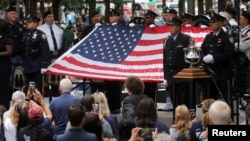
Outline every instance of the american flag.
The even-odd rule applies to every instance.
[[[118,25],[114,26],[110,25],[103,25],[95,29],[77,44],[65,53],[49,66],[46,74],[52,74],[72,76],[79,78],[89,79],[112,80],[124,81],[129,75],[134,75],[139,76],[143,81],[159,82],[164,80],[163,71],[163,43],[166,37],[169,36],[169,26],[162,26],[153,28],[141,26],[130,27],[125,25]],[[198,47],[200,46],[206,34],[212,31],[208,28],[206,29],[202,29],[198,27],[188,27],[190,28],[183,27],[182,32],[186,33],[193,37]]]

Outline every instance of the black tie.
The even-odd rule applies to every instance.
[[[168,40],[169,40],[169,44],[167,45],[170,45],[171,50],[174,46],[174,39],[171,35]]]
[[[52,29],[52,26],[50,26],[50,29],[53,42],[54,46],[54,51],[57,51],[58,49],[55,37],[54,33]]]

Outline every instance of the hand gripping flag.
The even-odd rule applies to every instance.
[[[130,27],[125,25],[118,25],[114,26],[110,25],[103,25],[97,28],[96,28],[87,36],[60,57],[52,64],[48,68],[47,74],[57,74],[77,77],[87,79],[117,80],[122,81],[126,79],[127,76],[132,75],[139,76],[142,80],[147,81],[156,82],[164,80],[163,71],[163,42],[168,35],[169,28],[168,26],[164,26],[152,28],[141,26]],[[206,34],[210,32],[210,29],[202,29],[198,27],[187,28],[183,27],[182,32],[186,33],[193,37],[197,46],[200,46]]]

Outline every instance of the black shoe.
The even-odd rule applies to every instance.
[[[111,114],[120,114],[121,112],[121,110],[120,109],[116,109],[112,111],[111,110]]]

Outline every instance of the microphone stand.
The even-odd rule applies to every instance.
[[[221,100],[225,101],[225,100],[219,87],[217,82],[215,78],[215,74],[213,70],[203,64],[202,67],[203,65],[203,69],[205,66],[205,68],[209,73],[210,77],[211,75],[212,81],[213,81],[218,92],[219,98]]]

